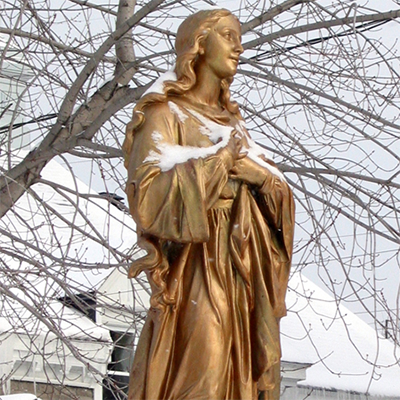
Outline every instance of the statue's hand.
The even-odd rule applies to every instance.
[[[246,155],[242,153],[243,149],[243,138],[239,132],[233,129],[229,140],[227,146],[222,149],[221,155],[223,155],[223,159],[229,172],[237,160]]]
[[[237,130],[233,130],[227,146],[228,151],[230,152],[233,158],[233,160],[235,160],[240,157],[239,156],[240,153],[242,149],[242,138]]]
[[[230,178],[243,181],[251,185],[254,185],[260,187],[262,186],[266,178],[266,176],[269,172],[254,161],[247,157],[246,153],[241,153],[235,162],[229,173]]]

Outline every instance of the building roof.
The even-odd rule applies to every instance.
[[[129,262],[127,256],[132,253],[136,240],[135,225],[131,217],[97,194],[53,159],[43,170],[41,176],[44,182],[36,184],[18,200],[16,204],[0,221],[0,228],[3,232],[0,248],[0,264],[4,266],[0,272],[1,282],[9,292],[8,296],[0,297],[0,332],[33,333],[47,335],[52,333],[52,329],[45,323],[50,321],[55,331],[61,332],[68,337],[80,340],[99,341],[109,341],[108,331],[95,323],[81,313],[57,300],[81,293],[95,292],[98,288],[115,269],[126,270]],[[13,154],[12,162],[15,163],[27,155],[25,151]],[[6,157],[0,153],[0,167],[6,163]],[[54,186],[52,182],[59,184],[61,188]],[[82,195],[77,197],[76,192]]]
[[[62,287],[65,282],[69,284],[70,288],[79,291],[92,290],[102,283],[115,267],[126,268],[129,263],[127,256],[134,252],[136,239],[135,225],[131,217],[111,204],[107,199],[103,198],[74,176],[53,159],[43,170],[41,176],[46,181],[34,185],[31,191],[23,195],[16,204],[0,221],[0,228],[9,233],[8,237],[3,235],[2,240],[2,248],[9,251],[7,256],[3,251],[2,260],[8,267],[28,272],[22,277],[33,285],[31,289],[56,298],[64,296]],[[13,160],[20,159],[27,154],[20,152]],[[0,167],[5,161],[5,157],[0,155]],[[61,189],[54,186],[52,182],[61,185]],[[46,270],[40,270],[40,266],[46,265]],[[76,196],[76,191],[84,196]]]
[[[286,301],[288,309],[288,314],[281,322],[283,360],[292,362],[307,363],[313,364],[307,371],[307,378],[299,384],[311,387],[368,393],[372,395],[389,396],[400,396],[400,348],[390,341],[379,336],[376,331],[358,317],[312,282],[302,275],[297,273],[291,277]]]
[[[46,302],[39,318],[38,315],[38,304],[44,300],[39,298],[34,299],[21,291],[17,291],[19,299],[24,302],[18,301],[8,298],[0,303],[1,307],[0,324],[0,339],[2,334],[12,333],[26,335],[33,337],[45,336],[47,341],[51,340],[58,337],[53,331],[62,332],[62,335],[70,339],[85,341],[104,342],[111,342],[109,331],[93,322],[82,313],[72,308],[66,306],[58,301],[52,301]],[[50,321],[51,328],[47,325]],[[24,306],[26,303],[28,307]]]

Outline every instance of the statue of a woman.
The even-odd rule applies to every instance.
[[[151,306],[137,348],[130,378],[129,399],[254,400],[261,391],[265,399],[279,399],[280,364],[279,320],[286,312],[284,299],[289,275],[293,239],[294,209],[292,194],[283,176],[258,146],[250,139],[236,103],[231,101],[229,88],[237,69],[239,57],[242,52],[240,23],[228,10],[199,11],[187,18],[179,28],[176,39],[176,69],[168,75],[170,79],[159,82],[136,105],[124,145],[128,174],[127,191],[131,212],[137,224],[139,241],[148,254],[133,264],[129,273],[132,278],[145,270],[152,288]]]

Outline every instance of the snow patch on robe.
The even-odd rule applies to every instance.
[[[205,158],[215,154],[221,149],[227,146],[230,137],[223,139],[215,145],[208,147],[203,147],[203,148],[191,146],[172,145],[164,142],[162,142],[162,136],[159,132],[155,131],[152,135],[154,142],[157,143],[157,149],[161,152],[151,151],[144,161],[144,163],[149,162],[155,162],[162,172],[170,171],[175,165],[184,163],[191,159]]]
[[[230,126],[224,125],[219,124],[191,109],[186,110],[191,114],[203,124],[203,126],[201,129],[201,133],[209,137],[212,142],[217,144],[221,140],[225,140],[230,138],[232,133],[234,129]]]
[[[173,114],[177,115],[177,116],[180,122],[184,123],[188,117],[180,108],[178,105],[171,101],[169,101],[168,104],[169,108]]]
[[[203,159],[215,154],[220,150],[227,146],[232,134],[234,128],[224,125],[219,124],[211,120],[192,110],[186,110],[201,122],[200,130],[202,134],[208,136],[214,145],[206,147],[183,146],[176,144],[164,143],[162,134],[154,130],[152,137],[157,146],[157,151],[152,150],[143,162],[155,163],[163,172],[171,170],[175,165],[184,163],[191,159]],[[168,105],[172,113],[175,114],[180,122],[184,123],[188,116],[181,110],[179,106],[169,100]]]
[[[148,94],[152,93],[159,94],[164,94],[164,85],[165,81],[176,81],[177,79],[176,73],[174,72],[175,66],[172,67],[174,68],[172,68],[161,75],[160,76],[150,87],[143,95],[142,97],[143,97]]]

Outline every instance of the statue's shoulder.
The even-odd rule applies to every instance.
[[[144,105],[140,111],[136,110],[135,111],[133,119],[137,120],[136,124],[135,135],[139,137],[150,135],[155,131],[162,132],[175,132],[178,128],[180,119],[170,101],[155,101]]]
[[[151,118],[162,118],[167,121],[176,123],[180,122],[184,123],[187,119],[192,117],[184,101],[182,103],[181,99],[174,96],[175,97],[168,97],[165,101],[152,103],[146,106],[144,110],[144,115],[146,119]]]
[[[153,102],[148,104],[143,108],[143,112],[146,118],[149,117],[159,116],[166,117],[171,117],[172,115],[171,111],[168,105],[168,101],[161,101],[157,102]]]

